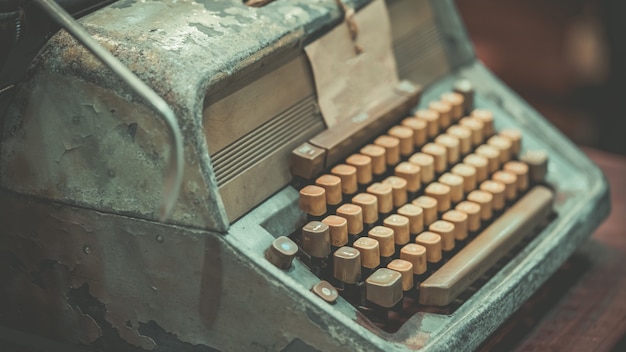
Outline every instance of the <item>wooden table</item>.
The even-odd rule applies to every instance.
[[[596,162],[606,175],[611,187],[612,208],[611,215],[586,243],[534,294],[530,300],[485,342],[479,350],[484,351],[616,351],[626,351],[626,158],[589,149],[583,149]]]

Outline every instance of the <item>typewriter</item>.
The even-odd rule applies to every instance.
[[[608,186],[601,172],[587,157],[478,62],[451,0],[284,0],[253,2],[234,0],[119,0],[82,18],[80,22],[92,36],[169,104],[182,133],[182,186],[168,221],[156,209],[173,180],[164,171],[174,150],[165,123],[147,102],[64,30],[55,35],[44,45],[6,107],[0,140],[2,310],[0,324],[13,330],[15,342],[33,346],[44,337],[69,349],[101,351],[348,351],[471,350],[477,347],[541,285],[595,229],[609,212]]]

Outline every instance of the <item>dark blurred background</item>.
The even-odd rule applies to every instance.
[[[479,57],[490,69],[576,143],[619,154],[626,155],[626,50],[626,0],[457,0],[457,4]]]

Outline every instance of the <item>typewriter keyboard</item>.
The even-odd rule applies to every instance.
[[[519,157],[523,135],[517,129],[494,131],[493,116],[489,111],[472,109],[471,95],[451,92],[442,95],[440,100],[430,102],[427,109],[420,110],[360,148],[322,175],[299,186],[300,195],[299,206],[308,216],[306,225],[291,236],[292,250],[322,280],[327,293],[338,293],[373,321],[392,331],[391,316],[408,318],[417,311],[449,313],[486,280],[486,276],[499,268],[552,213],[553,192],[542,183],[547,170],[547,155],[539,151],[531,151]]]

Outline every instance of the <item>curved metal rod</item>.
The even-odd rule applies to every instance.
[[[142,98],[163,116],[169,131],[170,143],[173,149],[170,153],[167,167],[159,212],[159,217],[161,221],[167,220],[171,214],[177,201],[181,186],[184,163],[183,146],[183,139],[178,122],[172,110],[164,100],[114,56],[91,37],[87,31],[53,0],[33,0],[61,26],[65,29],[122,79]]]

